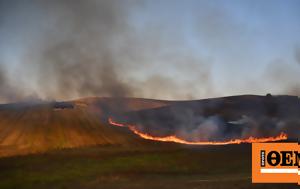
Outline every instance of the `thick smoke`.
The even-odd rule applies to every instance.
[[[119,67],[123,68],[119,61],[115,41],[117,37],[127,38],[128,32],[126,20],[125,8],[122,7],[122,3],[113,1],[76,1],[76,4],[72,1],[49,1],[45,3],[38,3],[39,8],[46,11],[50,16],[54,29],[42,34],[43,38],[42,42],[38,42],[41,47],[33,56],[38,58],[34,63],[29,63],[30,67],[38,68],[37,72],[39,77],[39,86],[49,86],[41,89],[46,91],[47,98],[56,97],[69,98],[75,95],[78,96],[97,95],[104,96],[131,96],[130,87],[122,79],[121,71],[116,68]]]
[[[118,38],[126,39],[128,32],[126,20],[129,4],[123,7],[122,2],[110,1],[58,1],[35,1],[31,2],[17,1],[10,3],[1,3],[1,7],[7,12],[2,15],[4,25],[1,29],[5,31],[6,27],[14,27],[13,24],[23,26],[21,33],[21,40],[25,40],[26,37],[30,38],[28,44],[24,45],[24,55],[22,59],[22,68],[18,70],[19,77],[27,80],[23,83],[30,85],[28,87],[32,94],[36,91],[40,97],[48,99],[55,98],[68,98],[91,95],[108,96],[131,96],[130,88],[122,78],[121,70],[126,66],[121,65],[118,56]],[[10,76],[1,69],[0,71],[1,90],[0,97],[9,101],[19,100],[16,95],[22,95],[17,88],[13,88],[7,79]],[[9,10],[13,13],[8,15]]]
[[[1,7],[5,10],[2,14],[3,24],[2,32],[12,31],[20,36],[18,48],[22,48],[22,53],[18,55],[21,59],[17,69],[13,70],[26,87],[26,94],[36,94],[43,99],[66,99],[90,96],[103,96],[161,98],[161,96],[171,99],[193,98],[200,95],[208,97],[213,87],[210,81],[210,68],[203,58],[194,55],[181,47],[185,40],[181,36],[181,30],[174,31],[172,27],[165,26],[161,27],[155,24],[151,26],[145,26],[141,31],[132,21],[132,10],[139,11],[143,10],[143,4],[133,1],[83,1],[56,0],[52,1],[35,1],[29,2],[17,1],[2,3]],[[177,90],[187,86],[193,87],[193,91]],[[12,98],[8,99],[1,95],[9,101],[20,100]],[[174,77],[181,78],[181,80],[174,81]],[[161,49],[169,49],[166,53]],[[200,83],[195,87],[195,81]],[[17,82],[17,87],[22,88]],[[151,31],[151,27],[156,28]],[[179,66],[181,70],[178,73]]]
[[[272,65],[260,78],[256,75],[262,71],[260,66],[253,66],[262,51],[256,46],[265,46],[258,41],[258,35],[254,31],[271,31],[267,27],[269,22],[264,15],[257,15],[262,23],[260,28],[252,28],[248,21],[237,19],[231,10],[220,4],[205,2],[196,3],[190,2],[185,4],[181,1],[166,1],[159,3],[152,1],[82,0],[20,1],[0,1],[0,60],[10,72],[2,71],[1,76],[2,80],[0,96],[1,102],[21,100],[29,96],[36,96],[43,99],[66,99],[93,96],[137,97],[167,99],[191,99],[250,93],[270,93],[299,94],[299,84],[297,77],[300,69],[298,65],[290,67],[285,63],[280,63],[284,68],[284,80],[274,79],[273,76],[283,75],[273,71]],[[260,6],[265,13],[270,8],[268,4],[262,3]],[[268,60],[275,56],[274,53],[265,55]],[[299,49],[297,49],[295,58],[299,62]],[[272,46],[279,46],[280,39]],[[279,28],[284,23],[277,23]],[[246,3],[247,7],[254,6]]]
[[[6,76],[4,68],[0,63],[0,101],[2,100],[6,100],[10,101],[15,100],[20,98],[21,97],[17,94],[21,94],[19,90],[16,88],[10,85],[11,84],[8,78],[6,78]]]
[[[266,96],[251,96],[231,97],[198,101],[193,101],[174,103],[165,107],[128,113],[118,119],[131,125],[135,125],[136,129],[149,134],[160,137],[174,135],[189,141],[222,141],[234,139],[245,139],[251,137],[265,137],[276,136],[283,132],[287,134],[291,140],[299,137],[300,131],[300,122],[299,118],[300,108],[300,102],[298,97],[292,96],[275,96],[268,95]]]

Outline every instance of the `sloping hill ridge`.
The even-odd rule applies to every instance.
[[[123,111],[138,110],[146,108],[152,108],[166,105],[167,102],[152,100],[128,98],[124,99],[110,98],[88,98],[66,102],[41,102],[19,103],[0,105],[0,157],[7,156],[41,152],[53,149],[71,148],[78,147],[96,145],[119,145],[126,146],[142,144],[144,141],[140,139],[124,128],[111,127],[107,123],[107,115],[119,113]]]
[[[298,97],[294,96],[266,96],[244,95],[238,96],[187,101],[167,101],[137,98],[104,98],[94,97],[62,102],[33,102],[5,104],[0,105],[0,157],[42,152],[54,149],[74,148],[79,147],[99,145],[114,145],[131,147],[152,144],[152,142],[140,138],[136,135],[126,128],[114,127],[108,124],[108,117],[112,117],[119,121],[132,124],[140,124],[149,132],[156,136],[160,134],[170,135],[178,125],[185,127],[189,124],[193,123],[197,124],[198,117],[209,117],[213,116],[224,122],[224,129],[227,133],[235,133],[243,131],[244,127],[249,129],[253,125],[244,122],[250,119],[256,122],[256,129],[259,129],[262,134],[273,135],[274,125],[289,135],[288,137],[299,138],[300,132],[300,101]]]
[[[178,136],[184,138],[190,137],[188,140],[212,140],[229,140],[233,138],[266,137],[278,135],[282,132],[288,135],[289,140],[297,140],[300,136],[300,99],[296,96],[283,95],[273,96],[269,94],[265,96],[251,95],[231,96],[227,97],[198,100],[184,101],[177,101],[168,106],[165,106],[152,109],[145,109],[126,113],[119,117],[120,122],[135,125],[139,125],[139,129],[154,136],[167,136],[176,134]],[[210,132],[205,139],[198,139],[204,136],[207,129]],[[192,134],[186,134],[187,129]],[[213,125],[211,128],[206,125]]]

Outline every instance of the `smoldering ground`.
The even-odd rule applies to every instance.
[[[136,129],[149,134],[160,137],[174,135],[189,141],[221,141],[235,139],[243,139],[251,137],[265,137],[276,136],[283,132],[287,134],[290,139],[297,139],[300,133],[300,121],[299,117],[300,113],[300,101],[298,97],[294,96],[241,96],[195,101],[176,102],[164,107],[127,113],[117,119],[131,125],[135,125]]]

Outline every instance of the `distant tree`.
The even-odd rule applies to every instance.
[[[266,97],[271,98],[272,96],[269,92],[266,96]]]

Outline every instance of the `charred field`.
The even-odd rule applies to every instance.
[[[132,98],[90,98],[61,102],[31,102],[0,105],[0,188],[291,188],[297,185],[289,185],[251,184],[251,144],[212,145],[190,145],[144,139],[135,134],[125,127],[117,127],[110,124],[108,120],[111,117],[125,124],[135,124],[137,129],[157,137],[167,136],[175,134],[189,141],[212,141],[239,138],[243,139],[251,136],[259,138],[275,136],[281,132],[287,133],[288,139],[294,141],[299,135],[299,119],[300,105],[298,97],[292,96],[262,96],[247,95],[239,96],[191,101],[167,101]],[[187,131],[200,132],[204,133],[202,138],[187,135]],[[182,130],[185,124],[190,130]],[[205,129],[211,131],[205,133]]]

